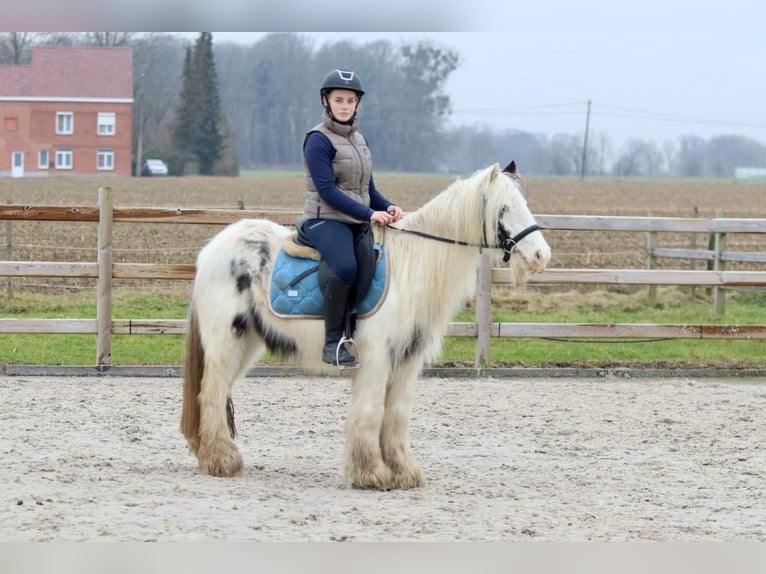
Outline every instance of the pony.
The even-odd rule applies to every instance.
[[[552,253],[528,208],[514,161],[502,170],[498,163],[456,180],[420,208],[405,215],[395,226],[382,228],[388,266],[388,283],[384,300],[373,313],[358,320],[354,335],[361,366],[343,374],[353,379],[345,424],[344,475],[346,487],[382,490],[417,488],[426,485],[424,473],[410,446],[409,429],[415,382],[424,364],[437,360],[449,321],[476,291],[479,254],[486,249],[492,256],[492,264],[509,261],[515,285],[524,285],[528,272],[543,272]],[[321,318],[288,318],[274,314],[269,305],[270,276],[276,256],[293,231],[270,220],[243,219],[224,228],[199,251],[188,311],[184,346],[181,430],[202,471],[214,476],[230,477],[241,470],[244,462],[237,447],[232,388],[266,350],[277,356],[293,357],[303,368],[339,373],[335,367],[320,362],[325,330]]]

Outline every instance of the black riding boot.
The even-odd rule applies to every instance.
[[[323,362],[339,366],[352,366],[358,363],[358,359],[348,352],[344,345],[338,345],[343,336],[351,287],[344,284],[340,279],[333,275],[328,278],[324,291],[324,305],[325,339],[322,355]]]

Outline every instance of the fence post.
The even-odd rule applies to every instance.
[[[658,236],[656,231],[650,231],[647,235],[647,257],[648,255],[647,266],[648,269],[656,269],[657,263],[655,255],[655,251],[657,247]],[[650,285],[648,293],[649,305],[652,306],[656,306],[657,302],[657,285]],[[653,212],[649,212],[649,217],[653,216]]]
[[[6,261],[13,261],[12,236],[12,221],[7,219],[6,224]],[[8,276],[7,281],[7,295],[10,300],[13,296],[13,285],[12,278]],[[12,201],[10,199],[6,201],[8,205],[12,205]]]
[[[477,285],[475,317],[477,328],[477,337],[475,351],[475,359],[474,366],[478,368],[486,366],[489,357],[490,349],[491,298],[491,276],[492,268],[490,255],[486,252],[482,252],[479,261]]]
[[[97,346],[96,351],[97,367],[108,367],[111,363],[111,333],[112,311],[111,307],[112,291],[112,266],[113,262],[112,241],[113,207],[110,187],[100,187],[99,192],[98,252],[97,257],[98,274],[97,287]]]
[[[722,260],[722,255],[726,248],[726,233],[716,232],[714,238],[714,253],[715,251],[714,268],[715,271],[723,271],[725,267],[725,261]],[[714,313],[716,318],[722,317],[725,313],[725,292],[723,287],[714,286]]]
[[[690,238],[690,248],[692,251],[696,251],[697,245],[697,233],[692,232]],[[692,217],[696,219],[699,217],[699,209],[697,205],[692,208]],[[690,270],[696,270],[696,263],[694,259],[690,259]],[[690,290],[691,298],[694,299],[696,291],[695,286],[691,286]]]

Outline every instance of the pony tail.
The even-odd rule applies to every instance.
[[[196,456],[199,445],[200,411],[198,398],[201,388],[201,382],[204,370],[204,350],[202,346],[197,315],[192,304],[189,312],[188,329],[185,340],[183,375],[183,396],[180,429],[187,440],[190,449]]]

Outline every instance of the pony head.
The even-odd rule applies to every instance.
[[[490,244],[493,238],[503,249],[503,262],[509,262],[515,285],[524,285],[529,272],[538,273],[544,271],[551,257],[551,250],[538,227],[521,190],[521,179],[516,170],[515,162],[512,162],[501,171],[499,164],[495,164],[486,169],[480,176],[486,179],[484,190],[484,234]]]

